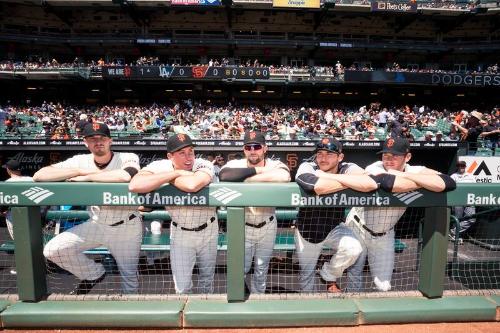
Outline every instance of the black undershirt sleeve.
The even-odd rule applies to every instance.
[[[219,176],[219,181],[236,182],[242,182],[248,178],[252,176],[256,175],[256,169],[252,167],[250,168],[224,168],[220,171]]]

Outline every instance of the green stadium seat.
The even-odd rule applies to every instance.
[[[500,147],[496,147],[498,148],[495,148],[494,155],[496,156],[500,156]]]
[[[493,155],[493,151],[491,149],[482,147],[479,147],[476,152],[475,155],[476,156],[488,157]]]

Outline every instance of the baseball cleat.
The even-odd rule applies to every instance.
[[[105,279],[106,274],[105,272],[102,276],[94,280],[82,280],[75,289],[71,292],[70,291],[70,295],[85,295],[89,293],[95,285]]]

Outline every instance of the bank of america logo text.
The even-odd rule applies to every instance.
[[[226,205],[227,204],[238,197],[242,195],[240,192],[235,191],[228,188],[222,187],[224,188],[219,189],[209,195],[215,198],[221,202]]]
[[[45,199],[53,195],[54,193],[40,187],[32,187],[27,190],[21,193],[21,194],[25,196],[30,200],[37,204],[44,200]]]
[[[411,192],[406,192],[395,194],[393,194],[395,197],[407,205],[408,205],[417,199],[423,196],[423,194],[417,191],[409,191]]]

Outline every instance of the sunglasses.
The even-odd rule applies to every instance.
[[[326,150],[338,153],[340,153],[340,149],[334,142],[330,142],[326,144],[320,142],[316,144],[316,150]]]
[[[253,151],[258,150],[259,150],[263,148],[264,147],[260,144],[249,144],[244,146],[244,150],[248,151],[255,150]]]

